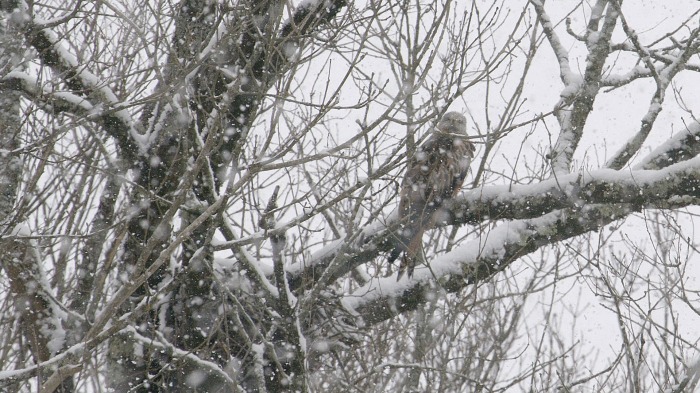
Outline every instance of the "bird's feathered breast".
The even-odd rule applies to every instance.
[[[464,137],[457,135],[435,132],[425,143],[419,147],[409,162],[406,175],[403,181],[399,210],[402,217],[420,225],[437,209],[444,200],[452,198],[460,190],[474,154],[474,145]]]

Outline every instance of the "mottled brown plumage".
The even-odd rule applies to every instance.
[[[458,112],[450,112],[445,114],[426,142],[420,146],[409,160],[408,168],[401,187],[399,209],[401,228],[395,236],[396,247],[389,256],[389,262],[393,262],[403,253],[397,281],[406,271],[411,278],[416,264],[423,261],[422,236],[425,231],[435,225],[436,218],[444,201],[453,198],[459,191],[467,174],[468,169],[475,150],[474,146],[466,137],[466,118]]]

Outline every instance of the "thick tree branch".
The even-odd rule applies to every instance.
[[[437,277],[442,288],[448,292],[455,292],[467,286],[488,278],[504,269],[519,258],[537,250],[539,247],[561,241],[586,233],[634,211],[632,207],[627,205],[607,206],[594,205],[579,209],[566,209],[547,214],[537,218],[504,223],[491,231],[486,239],[477,239],[466,243],[443,255],[437,257],[431,262],[430,269],[417,269],[413,280],[394,283],[391,277],[371,281],[365,286],[345,295],[343,303],[347,309],[361,319],[358,326],[371,326],[411,310],[426,302],[431,294],[427,282]]]
[[[31,22],[27,22],[24,27],[26,40],[37,50],[43,63],[52,68],[65,81],[66,85],[72,93],[83,98],[90,103],[91,108],[100,104],[104,107],[100,110],[101,125],[108,134],[116,140],[125,158],[131,159],[144,151],[139,134],[134,127],[131,116],[124,107],[128,106],[121,102],[110,88],[96,76],[80,65],[75,57],[62,46],[57,36],[51,31],[36,25]]]
[[[27,235],[30,231],[26,221],[25,208],[17,208],[27,200],[18,194],[21,187],[24,167],[23,158],[18,152],[24,143],[23,130],[24,119],[21,114],[20,103],[21,93],[15,90],[5,92],[0,97],[0,161],[0,267],[9,281],[9,289],[6,294],[7,298],[12,299],[12,308],[16,316],[21,336],[28,346],[32,361],[36,364],[49,360],[64,344],[64,332],[61,320],[65,317],[55,303],[55,299],[44,274],[44,265],[38,245],[35,240],[14,238],[18,235]],[[21,34],[15,23],[11,23],[7,20],[0,20],[0,69],[5,73],[9,70],[23,70],[24,66],[20,60],[25,50]],[[21,13],[19,1],[5,1],[0,6],[0,18],[5,18],[14,13]],[[67,392],[74,387],[71,379],[60,384]],[[21,389],[19,385],[2,383],[7,390]],[[40,382],[48,373],[34,373]]]
[[[644,208],[679,208],[700,202],[700,157],[659,170],[637,170],[624,173],[607,169],[564,176],[532,185],[484,187],[469,191],[445,207],[446,223],[457,225],[481,223],[485,220],[529,220],[565,209],[578,210],[585,206],[598,205],[611,211],[625,205],[629,211],[638,211]],[[353,245],[346,245],[341,239],[314,254],[304,267],[294,266],[290,274],[293,289],[301,284],[302,278],[319,277],[329,264],[340,266],[334,274],[337,279],[353,268],[379,256],[392,248],[388,241],[391,231],[397,228],[396,215],[391,215],[385,223],[365,228],[359,242]],[[337,258],[343,259],[342,263],[338,263]]]
[[[536,11],[541,25],[555,53],[560,65],[560,74],[565,86],[561,94],[562,98],[555,107],[555,111],[561,130],[551,154],[552,167],[555,174],[564,174],[570,172],[570,166],[573,155],[583,134],[583,130],[588,116],[592,110],[594,101],[598,93],[604,64],[610,52],[610,41],[617,19],[617,11],[612,7],[607,7],[607,13],[599,32],[600,20],[607,1],[599,0],[594,8],[588,24],[588,30],[586,34],[586,44],[589,52],[586,61],[586,67],[582,78],[573,74],[569,66],[568,55],[554,32],[554,28],[545,10],[542,2],[538,0],[530,0]]]
[[[655,149],[636,166],[635,169],[661,169],[677,163],[692,159],[700,154],[700,122],[694,121],[687,125],[686,128]]]
[[[54,304],[54,300],[44,272],[41,266],[42,262],[39,258],[38,246],[34,240],[5,238],[0,243],[3,248],[3,254],[8,258],[1,264],[9,279],[11,288],[16,297],[14,304],[22,325],[36,363],[46,361],[56,352],[63,347],[65,335],[61,321]]]
[[[13,71],[0,78],[0,90],[19,92],[26,98],[31,100],[39,106],[51,113],[67,113],[85,119],[92,120],[104,129],[108,134],[116,139],[124,158],[131,161],[139,152],[129,133],[121,127],[121,116],[116,116],[114,111],[94,106],[89,99],[81,95],[68,92],[55,91],[45,86],[41,86],[34,77],[23,72]]]

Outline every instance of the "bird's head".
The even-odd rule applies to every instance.
[[[466,120],[465,116],[458,112],[448,112],[441,118],[436,128],[442,133],[451,134],[466,135]]]

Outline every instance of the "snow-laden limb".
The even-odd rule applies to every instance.
[[[54,368],[59,368],[59,365],[66,362],[72,356],[84,353],[84,348],[85,344],[81,343],[70,351],[63,352],[43,362],[38,363],[31,366],[19,369],[0,370],[0,383],[5,383],[12,380],[22,380],[33,377],[43,370]]]
[[[34,76],[22,71],[12,71],[0,78],[0,89],[7,89],[22,92],[29,98],[36,102],[59,112],[67,112],[87,117],[91,115],[94,107],[88,100],[83,97],[77,95],[66,91],[55,91],[48,86],[39,84],[38,79]]]
[[[333,281],[347,273],[354,268],[375,258],[383,252],[389,251],[394,246],[389,242],[391,231],[398,229],[398,215],[395,210],[384,222],[377,221],[361,229],[360,233],[349,240],[344,237],[333,241],[318,251],[312,254],[306,263],[292,265],[287,267],[288,278],[292,289],[296,289],[303,285],[310,285],[312,281],[316,282],[320,278],[324,276],[328,283]],[[335,271],[328,273],[327,270],[332,265]]]
[[[577,144],[573,134],[567,131],[571,128],[570,114],[570,110],[566,108],[574,99],[581,86],[582,82],[581,77],[572,71],[569,62],[569,54],[554,30],[554,25],[548,15],[544,8],[544,4],[539,0],[530,0],[537,14],[539,22],[559,63],[560,77],[564,85],[564,87],[560,94],[561,99],[555,107],[555,111],[561,130],[559,137],[551,153],[554,173],[567,173],[571,155],[573,155],[573,150],[569,148]]]
[[[639,55],[656,81],[657,88],[653,96],[647,112],[642,118],[639,131],[619,149],[607,163],[606,167],[614,169],[621,169],[639,150],[651,131],[656,119],[663,108],[666,90],[675,76],[682,70],[696,51],[693,47],[700,29],[694,29],[686,41],[683,48],[673,62],[658,71],[650,58],[649,49],[642,45],[636,33],[630,27],[617,2],[613,0],[612,4],[618,12],[625,33],[632,42]]]
[[[625,74],[610,74],[605,76],[601,82],[601,86],[607,86],[618,87],[627,83],[640,77],[653,77],[655,72],[659,72],[664,68],[676,61],[678,57],[678,53],[680,46],[685,47],[685,40],[682,40],[683,44],[679,43],[671,47],[656,49],[647,48],[650,59],[655,62],[652,70],[645,64],[637,65]],[[624,43],[616,44],[612,46],[612,51],[623,52],[638,52],[634,45],[626,42]],[[688,60],[685,64],[684,69],[695,72],[700,72],[700,62]],[[696,44],[693,48],[689,48],[695,53],[699,52]]]
[[[540,23],[558,62],[560,71],[560,77],[565,86],[565,87],[574,86],[580,82],[580,78],[573,73],[570,66],[569,58],[569,54],[559,37],[554,30],[554,25],[544,8],[544,4],[539,0],[530,0],[530,2],[534,7]],[[565,96],[563,92],[561,96]],[[570,94],[566,94],[566,96],[570,96]]]
[[[688,160],[700,154],[700,122],[694,121],[687,125],[685,129],[658,146],[636,165],[633,169],[657,169],[664,168],[675,163]]]
[[[420,305],[426,302],[431,295],[428,282],[437,277],[442,288],[448,292],[455,292],[471,284],[488,278],[504,269],[517,259],[535,251],[541,246],[564,240],[588,232],[634,211],[633,207],[628,205],[595,205],[577,209],[567,209],[553,212],[537,218],[503,223],[492,230],[485,238],[472,240],[443,255],[435,257],[430,264],[430,268],[416,268],[413,279],[396,282],[392,277],[373,280],[364,286],[344,296],[343,303],[347,310],[354,313],[361,321],[357,323],[361,326],[374,325],[407,311],[413,310]]]
[[[373,325],[415,308],[428,299],[427,283],[437,277],[443,289],[454,292],[472,283],[485,279],[502,270],[515,260],[537,250],[541,246],[558,242],[595,230],[611,222],[648,207],[677,208],[700,202],[700,157],[688,161],[673,165],[663,170],[651,171],[640,170],[626,173],[610,170],[602,170],[582,175],[577,184],[573,176],[568,179],[571,186],[569,190],[561,190],[573,204],[568,208],[558,208],[539,217],[503,222],[483,237],[466,242],[447,253],[433,258],[428,268],[417,268],[412,280],[405,279],[395,282],[393,277],[372,280],[364,286],[344,296],[343,303],[347,309],[362,319],[361,325]],[[470,208],[462,210],[465,206],[478,201],[471,191],[456,203],[451,212],[459,220],[469,220]],[[535,186],[522,186],[522,190],[513,190],[525,200],[547,190],[550,185],[548,181]],[[481,194],[488,201],[496,203],[514,196],[492,190]],[[466,213],[460,217],[459,212]]]
[[[58,37],[53,31],[29,21],[24,26],[26,39],[37,51],[43,63],[55,69],[63,78],[67,87],[71,90],[72,94],[78,95],[88,100],[93,107],[104,107],[101,124],[111,137],[115,138],[125,153],[131,155],[142,154],[146,152],[146,142],[141,134],[136,129],[131,114],[125,109],[132,105],[121,101],[108,85],[84,66],[80,64],[75,56],[67,50]]]
[[[113,111],[103,105],[94,105],[87,97],[67,91],[57,91],[50,86],[40,84],[35,76],[22,71],[11,71],[0,78],[0,91],[7,90],[19,92],[24,96],[51,113],[69,113],[95,122],[117,140],[121,147],[127,147],[123,151],[126,157],[132,157],[141,151],[135,147],[132,138],[120,127],[121,121],[115,121],[115,115]]]
[[[624,172],[608,169],[576,173],[546,180],[536,184],[508,186],[486,186],[468,191],[444,206],[445,219],[442,224],[459,225],[481,223],[485,220],[524,220],[533,219],[564,209],[577,210],[589,205],[597,205],[601,208],[616,209],[620,206],[628,206],[625,214],[609,217],[617,220],[632,211],[639,211],[644,208],[678,208],[700,203],[700,158],[695,158],[657,170],[637,170]],[[392,213],[386,220],[364,228],[355,241],[349,242],[344,239],[338,239],[312,255],[303,266],[295,265],[288,268],[291,288],[297,288],[304,280],[317,280],[332,263],[334,267],[333,277],[337,279],[356,267],[377,257],[391,249],[390,234],[398,228],[397,215]]]
[[[589,53],[586,59],[586,66],[582,77],[572,71],[569,65],[568,53],[564,48],[554,31],[554,27],[540,0],[530,0],[537,14],[539,21],[559,63],[560,69],[560,76],[564,85],[560,100],[555,106],[555,114],[560,126],[560,133],[551,153],[552,167],[554,175],[560,175],[568,173],[573,155],[583,134],[583,129],[589,114],[593,108],[593,103],[599,91],[604,64],[610,52],[610,41],[617,19],[617,12],[609,6],[604,18],[602,14],[605,8],[606,1],[598,1],[592,10],[592,14],[587,25],[586,44]],[[603,22],[599,32],[599,25],[602,18]]]
[[[43,260],[37,240],[26,238],[32,234],[26,223],[20,223],[0,243],[2,250],[2,268],[8,278],[14,299],[14,306],[30,346],[34,362],[38,363],[46,361],[61,351],[65,345],[66,333],[62,324],[69,318],[63,306],[59,306],[55,299],[42,264]]]
[[[638,79],[651,77],[655,73],[660,72],[664,66],[663,64],[654,65],[654,70],[650,70],[646,67],[642,65],[638,65],[632,68],[627,72],[623,74],[613,74],[605,75],[601,80],[600,85],[606,87],[620,87],[628,84],[633,81]]]

